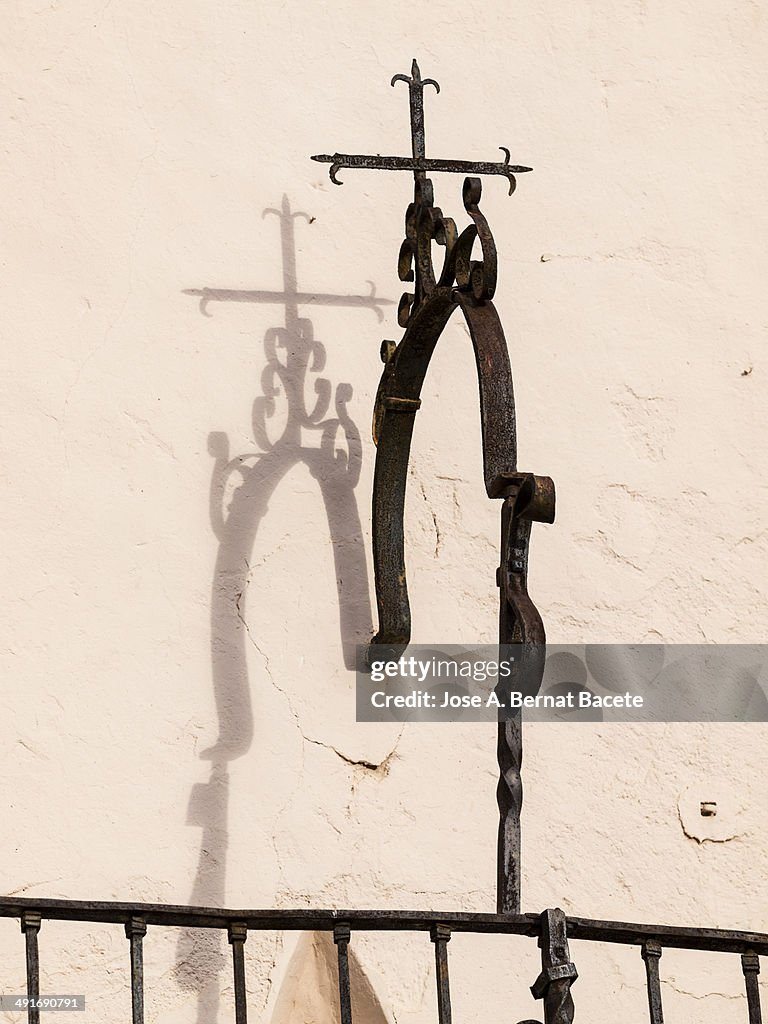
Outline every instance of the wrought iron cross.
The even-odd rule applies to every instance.
[[[409,85],[412,157],[319,155],[311,159],[331,164],[329,177],[338,185],[337,173],[342,167],[413,171],[414,199],[406,211],[406,235],[398,258],[399,279],[416,283],[413,292],[403,293],[398,310],[398,323],[406,330],[399,344],[385,340],[380,351],[385,365],[375,401],[373,434],[377,448],[373,495],[373,541],[379,629],[372,642],[396,658],[409,643],[411,622],[405,569],[403,516],[411,439],[423,381],[437,340],[455,309],[462,309],[474,347],[480,394],[485,486],[489,497],[503,499],[501,522],[501,556],[497,579],[500,595],[499,645],[516,645],[517,676],[496,687],[501,707],[509,707],[508,691],[538,692],[543,674],[545,635],[542,620],[527,590],[528,549],[532,521],[553,522],[555,501],[552,479],[518,471],[514,393],[507,347],[499,317],[492,303],[497,274],[497,254],[491,231],[478,206],[482,190],[480,175],[504,175],[514,192],[516,174],[531,168],[510,165],[508,149],[503,164],[425,158],[423,95],[425,85],[439,86],[433,79],[422,79],[415,59],[410,78],[396,74],[391,82],[404,81]],[[522,735],[520,716],[500,713],[497,750],[500,773],[497,795],[500,814],[498,841],[497,906],[499,913],[518,914],[520,906],[520,834]],[[463,203],[472,223],[459,234],[455,222],[434,205],[432,184],[426,173],[434,171],[470,173],[463,185]],[[446,249],[443,267],[437,275],[432,262],[433,241]],[[480,242],[481,260],[471,259],[476,240]]]
[[[352,155],[336,153],[332,155],[315,155],[311,159],[319,162],[330,163],[329,177],[337,186],[344,183],[337,178],[338,171],[345,167],[354,168],[413,171],[415,180],[425,180],[427,171],[500,175],[507,177],[510,183],[509,195],[513,192],[516,184],[514,175],[532,170],[532,168],[519,165],[510,165],[510,151],[505,147],[499,147],[505,154],[505,161],[496,163],[458,160],[427,159],[425,149],[424,105],[423,101],[424,87],[431,84],[439,94],[440,87],[437,81],[431,78],[422,79],[417,61],[413,59],[410,78],[403,74],[396,74],[390,82],[393,87],[399,80],[409,85],[410,119],[412,146],[412,158],[393,156]]]

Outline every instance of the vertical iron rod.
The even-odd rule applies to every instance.
[[[509,690],[526,688],[523,679],[500,680],[496,692],[505,711],[500,709],[497,740],[497,757],[499,768],[497,795],[499,818],[497,857],[497,914],[519,914],[521,898],[521,812],[523,797],[521,770],[523,754],[522,719],[520,711],[509,715]],[[528,551],[531,523],[515,516],[515,496],[507,496],[501,508],[501,547],[497,583],[500,593],[499,635],[500,657],[508,644],[522,645],[515,660],[520,662],[520,654],[527,657],[526,646],[539,643],[542,653],[545,636],[540,617],[527,596],[526,584]]]
[[[499,822],[497,848],[497,914],[520,914],[521,892],[521,812],[523,797],[521,775],[522,755],[522,719],[519,711],[512,716],[509,711],[500,710],[497,731],[497,759],[499,767],[499,779],[497,787],[497,802],[499,810]],[[509,688],[505,683],[500,683],[496,692],[501,704],[507,707]]]
[[[745,981],[749,1018],[749,1024],[762,1024],[762,1019],[758,979],[757,977],[760,972],[759,956],[752,951],[741,955],[741,963]]]
[[[541,950],[542,971],[531,989],[534,998],[543,1000],[545,1024],[572,1024],[575,1011],[573,998],[570,991],[573,983],[578,977],[578,972],[571,961],[567,937],[567,921],[564,912],[559,908],[543,911],[540,917],[540,929],[538,943]]]
[[[431,939],[435,946],[435,956],[437,985],[438,1017],[439,1024],[451,1024],[451,1008],[448,965],[447,944],[451,937],[451,929],[444,925],[433,925],[431,929]]]
[[[26,948],[27,997],[31,1001],[28,1005],[28,1024],[40,1024],[40,1008],[36,1004],[40,999],[39,984],[39,960],[37,936],[41,926],[41,914],[33,911],[24,911],[21,916],[21,930],[25,934]]]
[[[143,918],[134,915],[125,925],[125,933],[130,942],[131,985],[132,1007],[132,1024],[144,1024],[143,969],[143,939],[147,930],[147,925]]]
[[[349,923],[339,923],[334,928],[334,941],[337,945],[338,957],[339,995],[340,1012],[341,1024],[352,1024],[351,995],[348,953],[348,947],[351,935],[351,929]]]
[[[409,96],[411,120],[412,154],[415,160],[425,159],[425,133],[423,95],[423,87],[417,62],[413,60],[411,74],[412,80],[409,86]],[[414,174],[417,180],[426,178],[426,173],[422,171]]]
[[[642,955],[646,968],[648,1001],[651,1024],[663,1024],[663,1016],[659,969],[659,963],[662,953],[662,946],[656,941],[646,941],[642,947]]]
[[[235,1024],[247,1024],[247,1012],[244,955],[244,946],[247,936],[247,924],[240,922],[231,922],[228,928],[228,936],[229,942],[232,946],[234,981],[235,1005]]]
[[[497,914],[519,914],[521,901],[521,812],[523,796],[521,776],[522,756],[522,719],[519,711],[511,718],[508,707],[510,686],[507,680],[500,680],[497,689],[497,696],[503,709],[499,711],[497,742],[497,759],[499,767],[499,779],[497,787],[497,802],[499,810],[499,823],[497,849]],[[509,537],[514,521],[514,498],[505,498],[501,512],[501,541],[500,566],[497,575],[497,584],[500,590],[499,640],[501,657],[501,646],[521,641],[515,609],[510,606],[503,578],[508,569],[509,557]]]

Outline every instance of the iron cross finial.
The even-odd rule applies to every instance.
[[[433,85],[439,94],[440,90],[439,83],[433,79],[422,80],[418,64],[415,57],[412,62],[411,77],[401,74],[396,74],[390,82],[393,87],[397,81],[405,82],[409,87],[410,115],[413,159],[416,164],[425,159],[425,135],[423,94],[425,85]],[[416,180],[424,179],[427,171],[414,169],[414,176]]]
[[[433,85],[438,93],[440,86],[434,79],[422,79],[418,64],[414,58],[410,78],[402,74],[395,75],[390,82],[404,81],[409,87],[410,113],[412,144],[412,157],[360,155],[341,154],[337,152],[332,155],[324,154],[311,156],[313,160],[331,164],[329,171],[330,178],[337,186],[344,183],[336,176],[343,167],[394,170],[405,170],[413,172],[416,182],[425,180],[429,171],[461,173],[467,175],[493,174],[505,176],[510,182],[509,194],[515,189],[515,174],[530,171],[530,167],[510,164],[510,151],[504,147],[500,147],[505,156],[504,162],[478,162],[459,160],[427,159],[425,153],[423,90],[426,85]]]

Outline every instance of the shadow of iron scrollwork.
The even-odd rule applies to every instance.
[[[278,216],[281,232],[283,291],[253,291],[207,288],[186,290],[200,299],[200,311],[208,317],[212,302],[274,303],[283,306],[283,324],[268,329],[264,337],[265,362],[261,376],[261,394],[253,403],[252,424],[256,450],[232,456],[228,435],[217,431],[209,435],[209,451],[214,459],[210,496],[211,524],[218,543],[211,598],[211,667],[218,728],[216,743],[200,755],[211,764],[208,780],[192,787],[187,823],[202,829],[197,871],[188,902],[192,905],[224,905],[226,895],[228,828],[229,763],[247,753],[253,740],[254,722],[247,654],[253,635],[246,624],[246,603],[252,554],[273,493],[288,472],[299,463],[306,466],[317,485],[324,504],[335,564],[341,642],[346,668],[355,669],[357,644],[368,642],[373,628],[364,544],[355,490],[360,474],[362,454],[360,434],[347,408],[353,394],[350,383],[333,384],[322,374],[327,356],[323,345],[315,339],[312,321],[299,314],[299,307],[310,304],[371,309],[382,319],[381,307],[394,303],[376,297],[372,285],[370,295],[336,295],[298,291],[293,221],[307,214],[292,212],[286,196],[280,209],[263,211]],[[217,1019],[221,973],[228,963],[219,932],[191,931],[182,934],[177,951],[176,980],[183,989],[197,993],[197,1023],[209,1024]],[[269,436],[279,416],[283,426],[277,436]],[[309,409],[305,396],[309,384],[315,396]]]

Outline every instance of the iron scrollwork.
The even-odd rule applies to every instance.
[[[401,281],[416,283],[415,292],[403,292],[398,309],[398,322],[401,327],[407,327],[413,311],[438,288],[450,288],[454,282],[460,291],[470,294],[479,302],[493,299],[497,278],[497,255],[494,240],[486,219],[478,207],[482,192],[482,182],[478,177],[465,178],[463,193],[464,208],[474,222],[458,235],[455,221],[434,206],[433,187],[430,178],[416,182],[414,202],[409,205],[405,219],[405,238],[401,246],[398,263],[398,274]],[[432,257],[432,242],[445,248],[444,262],[439,278],[435,274]],[[474,244],[478,238],[481,245],[482,259],[473,261],[471,257]]]
[[[373,495],[373,546],[379,628],[371,644],[398,658],[410,641],[411,623],[405,566],[403,520],[410,444],[422,386],[436,344],[453,311],[461,308],[473,345],[479,382],[485,487],[489,497],[502,499],[501,563],[496,576],[500,592],[499,645],[519,645],[519,675],[505,686],[536,693],[542,680],[545,636],[542,620],[527,590],[528,548],[532,521],[553,522],[555,497],[552,479],[518,471],[514,393],[510,363],[502,326],[492,301],[497,285],[498,260],[493,236],[479,205],[482,193],[481,174],[505,175],[513,193],[516,175],[532,168],[510,164],[506,148],[503,164],[426,159],[423,96],[425,84],[440,88],[433,79],[422,79],[415,59],[410,76],[396,75],[391,82],[405,81],[409,85],[412,157],[352,156],[347,154],[319,155],[312,159],[331,164],[330,177],[337,184],[341,167],[412,171],[415,194],[405,213],[405,237],[398,256],[398,278],[414,286],[403,294],[398,307],[398,323],[405,330],[401,342],[383,341],[381,352],[384,367],[374,406],[373,435],[377,448]],[[519,716],[500,719],[498,740],[499,780],[498,912],[508,914],[520,912],[521,729]],[[433,185],[426,172],[467,172],[462,191],[463,205],[471,223],[459,233],[456,223],[435,205]],[[442,267],[436,272],[433,252],[444,249]]]

